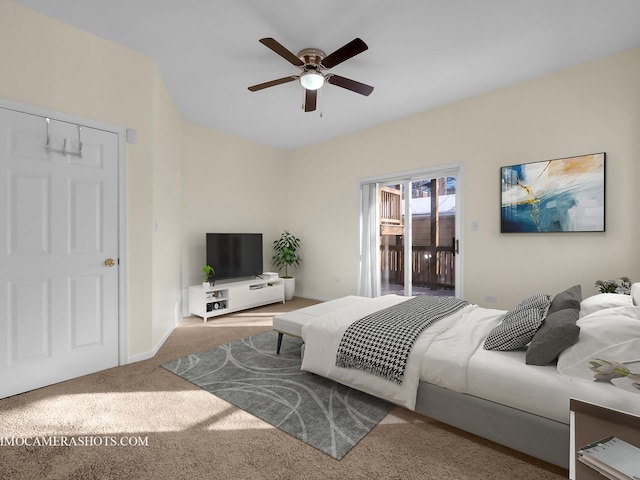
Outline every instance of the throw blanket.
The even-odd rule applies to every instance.
[[[336,366],[357,369],[385,378],[398,384],[402,383],[409,353],[422,331],[437,321],[454,313],[466,306],[468,302],[449,297],[418,296],[403,303],[378,311],[352,323],[347,329],[340,342],[336,357]]]

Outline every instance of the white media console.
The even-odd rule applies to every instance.
[[[208,318],[267,304],[285,301],[284,294],[284,279],[276,277],[277,278],[234,281],[223,283],[219,283],[214,286],[205,287],[198,285],[189,287],[189,309],[190,315],[196,315],[202,317],[206,323]]]

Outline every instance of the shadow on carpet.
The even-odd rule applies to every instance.
[[[339,460],[369,432],[393,408],[390,403],[308,372],[300,371],[302,340],[287,336],[279,356],[275,352],[277,332],[268,331],[202,352],[190,355],[161,365],[166,369],[179,376]]]

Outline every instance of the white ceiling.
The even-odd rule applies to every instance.
[[[640,0],[315,0],[23,0],[13,1],[146,55],[154,60],[185,120],[283,149],[297,148],[499,88],[640,45]],[[295,54],[303,48],[320,48],[328,54],[357,37],[364,39],[370,49],[333,68],[332,72],[376,87],[368,98],[330,84],[320,89],[317,112],[302,112],[303,89],[296,81],[252,93],[246,87],[300,72],[297,68],[258,42],[262,37],[273,37]]]

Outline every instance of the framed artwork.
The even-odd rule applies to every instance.
[[[564,232],[603,232],[605,228],[605,152],[593,154],[501,167],[501,233]]]

